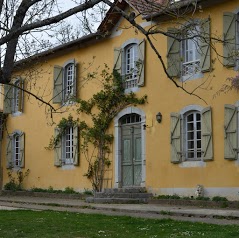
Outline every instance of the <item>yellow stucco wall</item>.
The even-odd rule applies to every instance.
[[[235,104],[238,99],[237,91],[232,91],[226,94],[215,95],[225,82],[227,78],[237,74],[234,70],[223,67],[215,51],[212,51],[212,57],[215,61],[212,72],[203,74],[203,78],[188,81],[184,86],[187,90],[191,90],[201,85],[195,92],[201,99],[187,94],[182,90],[177,88],[166,77],[161,64],[147,41],[146,46],[145,79],[145,86],[140,88],[136,95],[148,95],[148,104],[139,107],[145,112],[147,126],[145,139],[146,147],[146,187],[151,191],[158,194],[163,193],[180,193],[190,195],[198,183],[209,189],[207,195],[224,193],[227,189],[232,188],[229,194],[232,198],[236,194],[233,189],[239,186],[239,163],[232,161],[225,161],[224,156],[224,104]],[[23,114],[19,116],[8,115],[7,129],[10,134],[17,129],[25,132],[25,169],[30,169],[30,173],[24,183],[25,188],[39,187],[46,188],[50,186],[56,189],[63,189],[68,186],[72,187],[76,190],[83,190],[91,187],[90,183],[83,175],[87,169],[87,162],[81,154],[79,166],[66,170],[54,166],[54,156],[53,151],[48,151],[44,148],[49,144],[49,138],[54,134],[54,126],[49,114],[45,112],[46,107],[32,98],[25,97]],[[184,167],[170,162],[170,113],[179,111],[189,105],[199,105],[203,107],[211,106],[212,110],[213,141],[214,161],[208,162],[202,167]],[[88,98],[99,89],[100,85],[95,81],[89,82],[82,87],[82,77],[88,72],[83,69],[90,63],[94,62],[88,70],[93,70],[104,63],[113,68],[113,49],[120,46],[127,40],[132,38],[143,39],[142,35],[129,25],[125,20],[121,20],[118,28],[111,37],[86,47],[55,56],[37,66],[43,71],[36,75],[36,80],[29,80],[27,87],[32,86],[32,93],[37,92],[40,96],[44,91],[44,100],[49,101],[52,96],[53,65],[63,65],[65,61],[73,58],[79,63],[78,82],[78,96],[84,99]],[[195,12],[195,17],[201,19],[211,16],[211,31],[213,35],[222,36],[223,22],[222,18],[223,12],[236,10],[239,1],[231,1],[223,4],[218,4],[199,13]],[[161,34],[151,39],[166,63],[167,45],[167,38]],[[53,121],[57,123],[62,117],[66,117],[70,113],[75,117],[75,106],[67,106],[62,114],[53,114]],[[3,140],[2,151],[3,184],[8,182],[5,157],[6,140]],[[112,150],[112,178],[111,185],[114,186],[114,144]],[[155,116],[158,112],[162,113],[163,118],[160,124],[156,122]],[[221,42],[215,45],[218,54],[222,54],[223,50]],[[167,22],[160,25],[165,29],[170,26]],[[111,132],[115,131],[112,124]],[[92,62],[93,55],[95,58]]]

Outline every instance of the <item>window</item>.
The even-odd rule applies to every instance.
[[[195,30],[187,30],[182,37],[186,39],[182,41],[182,60],[183,58],[182,67],[182,76],[186,78],[187,76],[187,78],[193,75],[201,72],[200,65],[200,61],[199,42],[199,38],[197,37],[193,37],[199,34],[199,28],[197,25]]]
[[[114,51],[114,69],[121,75],[123,80],[124,80],[124,86],[126,90],[130,89],[131,90],[140,86],[144,86],[145,81],[144,76],[145,46],[145,42],[143,39],[142,41],[135,39],[131,39],[126,42],[119,48],[115,48]]]
[[[131,44],[126,47],[125,48],[125,85],[125,89],[132,88],[136,87],[137,85],[138,70],[137,66],[138,54],[137,44]]]
[[[55,147],[55,163],[54,161],[55,166],[59,167],[65,165],[78,165],[78,159],[79,155],[78,148],[78,127],[76,126],[68,126],[62,134],[61,138],[60,139]],[[58,128],[56,128],[55,131],[55,139],[59,134],[60,133]]]
[[[24,159],[24,155],[25,139],[24,141],[25,136],[23,132],[17,131],[7,137],[7,149],[6,153],[7,163],[7,168],[20,168],[24,167],[25,162]]]
[[[185,159],[188,160],[197,160],[201,158],[201,116],[200,112],[196,112],[198,111],[194,112],[191,112],[187,115],[184,116],[185,124],[185,129],[184,127],[185,135]]]
[[[12,84],[15,86],[9,85],[4,85],[4,113],[8,114],[11,113],[15,115],[20,114],[22,111],[23,113],[23,101],[24,91],[20,89],[23,88],[24,88],[23,81],[22,79],[18,79]]]
[[[184,161],[194,161],[199,160],[208,161],[213,160],[212,134],[211,115],[211,108],[209,107],[203,109],[199,106],[191,105],[183,109],[182,109],[180,113],[171,113],[171,138],[170,142],[171,146],[171,163],[180,163]]]
[[[169,34],[168,38],[167,63],[167,71],[171,77],[179,77],[183,81],[190,79],[202,77],[202,73],[207,72],[211,70],[211,61],[210,38],[210,18],[203,20],[194,22],[190,25],[180,29],[173,28],[169,28],[167,33]],[[183,39],[182,41],[179,39]]]
[[[66,164],[73,164],[74,151],[73,138],[74,140],[73,133],[73,127],[69,127],[65,130],[65,134],[64,134],[62,139],[63,141],[63,160],[65,163]]]
[[[65,73],[64,78],[64,101],[66,101],[71,97],[73,96],[74,90],[73,91],[74,87],[74,73],[75,75],[74,68],[74,64],[72,63],[69,64],[65,66],[64,75]]]
[[[54,66],[54,78],[53,99],[53,103],[60,103],[62,104],[68,102],[72,102],[76,97],[76,65],[75,60],[69,60],[62,66],[64,67],[58,66]]]

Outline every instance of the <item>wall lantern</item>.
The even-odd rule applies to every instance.
[[[158,123],[161,123],[162,119],[162,115],[159,111],[156,115],[156,119]]]

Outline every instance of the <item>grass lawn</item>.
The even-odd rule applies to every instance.
[[[160,238],[167,237],[172,238],[185,237],[189,237],[202,238],[200,237],[216,238],[239,237],[239,226],[226,226],[197,223],[174,221],[169,219],[157,220],[137,218],[126,217],[85,214],[49,211],[28,211],[24,210],[6,211],[2,210],[0,213],[0,237],[6,238],[27,237],[33,238],[35,237],[46,238],[50,237],[71,238],[75,237],[80,238],[118,237],[127,238]]]

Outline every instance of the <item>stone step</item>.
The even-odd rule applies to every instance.
[[[148,203],[148,199],[146,198],[99,198],[91,197],[87,197],[86,200],[86,202],[91,203],[99,203],[104,204],[102,203],[115,204],[137,204]]]
[[[94,197],[97,198],[149,198],[153,196],[153,194],[149,193],[114,193],[110,192],[112,193],[100,192],[96,192],[98,193],[95,193]]]
[[[146,188],[144,187],[128,187],[130,188],[124,187],[126,188],[118,188],[104,189],[104,191],[102,192],[109,193],[147,193]]]

